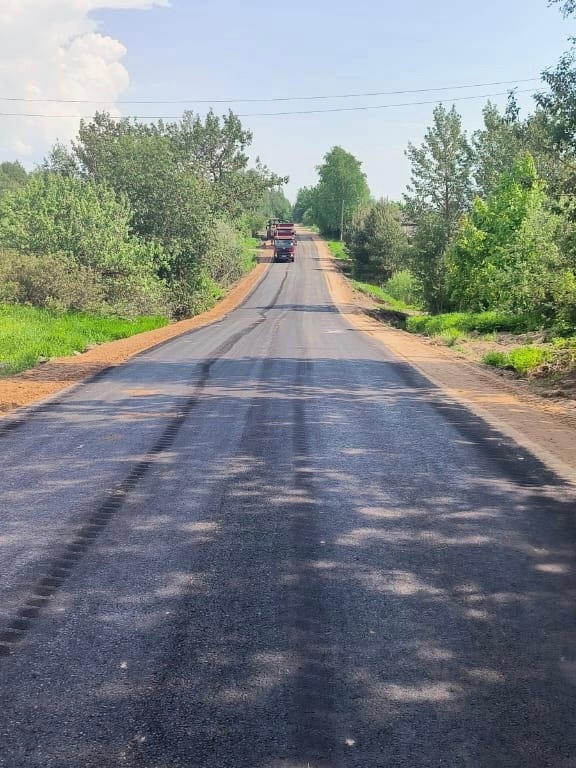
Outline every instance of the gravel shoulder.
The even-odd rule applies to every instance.
[[[480,364],[464,359],[449,348],[442,347],[382,323],[367,314],[365,310],[376,306],[371,300],[353,290],[348,280],[342,275],[324,242],[316,237],[321,267],[324,272],[333,301],[350,324],[367,334],[416,367],[434,384],[489,423],[528,449],[559,474],[572,482],[576,482],[576,401],[545,398],[534,393],[526,383],[507,379]],[[221,319],[240,305],[263,277],[271,261],[269,248],[263,248],[258,265],[232,288],[224,299],[209,311],[193,318],[125,339],[100,345],[81,355],[56,359],[12,377],[0,379],[0,416],[49,397],[110,367],[119,365],[130,357],[170,339]]]

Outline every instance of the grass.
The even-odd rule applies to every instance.
[[[524,376],[552,359],[553,355],[552,351],[548,349],[536,346],[523,346],[508,352],[491,351],[484,356],[483,362],[489,365],[499,368],[511,369],[518,374]]]
[[[408,305],[392,296],[379,286],[369,283],[353,280],[351,285],[357,290],[371,296],[377,299],[391,309],[401,311],[414,310],[414,307]]]
[[[344,243],[340,241],[328,240],[327,244],[333,256],[336,260],[343,261],[350,261],[350,258],[347,252],[346,247]]]
[[[437,336],[446,331],[457,332],[463,335],[475,331],[484,334],[506,331],[513,333],[522,333],[534,329],[534,325],[528,318],[520,316],[491,311],[479,313],[451,313],[432,316],[424,315],[408,318],[406,327],[408,331],[431,336]]]
[[[245,237],[243,240],[243,255],[242,268],[244,273],[248,272],[257,264],[257,250],[261,243],[260,239],[253,237]]]
[[[169,324],[165,316],[142,317],[131,320],[114,317],[71,312],[59,314],[30,306],[12,305],[0,305],[0,376],[10,375],[37,365],[38,359],[64,356],[83,351],[90,345],[115,340],[160,327]]]

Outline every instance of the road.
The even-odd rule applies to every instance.
[[[383,347],[348,324],[331,303],[314,241],[303,239],[296,264],[273,265],[243,306],[221,321],[160,346],[70,392],[0,436],[0,767],[5,768],[488,768],[573,768],[576,764],[575,490],[532,456],[464,408]]]

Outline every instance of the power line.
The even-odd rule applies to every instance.
[[[426,105],[440,104],[446,101],[455,102],[478,99],[486,99],[509,94],[508,90],[495,93],[449,98],[445,100],[429,100],[377,105],[367,105],[350,107],[274,112],[250,113],[237,114],[238,117],[286,116],[299,115],[376,110]],[[71,119],[92,119],[95,115],[70,115],[39,113],[24,113],[0,112],[0,117],[54,118]],[[139,120],[176,120],[181,119],[182,115],[134,115],[129,117]],[[515,90],[516,93],[530,93],[533,89]]]
[[[424,105],[441,104],[445,100],[426,100],[422,101],[377,105],[368,105],[352,107],[348,107],[321,109],[278,112],[248,113],[242,114],[238,114],[238,117],[283,116],[342,112],[363,111],[385,109],[397,107],[407,107]],[[509,91],[480,95],[475,95],[445,99],[450,102],[489,98],[506,95],[510,92]],[[531,93],[533,89],[522,89],[520,90],[515,90],[515,93]]]
[[[45,98],[9,97],[0,97],[0,101],[7,102],[34,103],[90,104],[107,104],[130,105],[155,104],[185,104],[189,103],[200,104],[262,103],[323,100],[399,95],[435,92],[504,85],[510,85],[537,81],[541,78],[528,78],[516,80],[487,82],[407,90],[364,92],[330,95],[326,94],[307,96],[273,97],[263,98],[203,99],[157,100],[119,100],[115,101]]]

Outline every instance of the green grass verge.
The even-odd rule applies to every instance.
[[[510,369],[521,375],[526,375],[544,363],[550,361],[553,356],[552,350],[535,346],[523,346],[508,352],[492,351],[487,353],[483,358],[483,362],[494,367]]]
[[[413,311],[415,308],[408,305],[401,301],[396,299],[380,287],[369,283],[353,280],[351,285],[357,290],[371,296],[377,299],[391,309],[402,311]]]
[[[260,239],[253,237],[245,237],[242,244],[243,252],[243,257],[242,268],[245,273],[250,271],[257,263],[257,250],[261,243]]]
[[[327,240],[326,242],[331,252],[335,259],[342,261],[350,261],[350,258],[347,252],[346,247],[344,243],[340,241]]]
[[[432,316],[424,315],[408,318],[406,327],[408,331],[431,336],[440,335],[447,331],[456,332],[464,335],[473,331],[481,333],[489,333],[497,331],[507,331],[513,333],[521,333],[536,329],[527,317],[510,315],[491,311],[480,313],[452,313]]]
[[[83,352],[88,345],[115,340],[160,327],[168,324],[167,318],[158,316],[154,317],[142,317],[131,320],[80,313],[55,314],[47,310],[27,306],[7,305],[0,305],[0,376],[6,376],[34,366],[40,358],[47,358],[70,355],[76,351]]]

